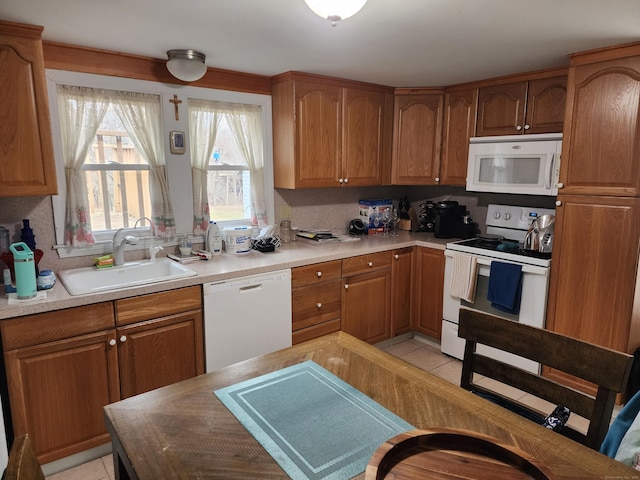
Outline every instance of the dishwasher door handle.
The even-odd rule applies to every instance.
[[[255,289],[260,288],[262,287],[262,283],[258,284],[252,285],[240,287],[239,291],[247,291]]]

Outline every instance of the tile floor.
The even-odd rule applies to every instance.
[[[461,369],[461,362],[457,360],[442,354],[436,346],[424,342],[418,339],[414,338],[381,348],[387,352],[452,383],[459,384]],[[114,480],[112,455],[103,457],[59,473],[47,477],[47,480]],[[552,411],[555,406],[510,387],[504,386],[504,393],[522,401],[543,411]],[[572,416],[569,423],[586,432],[587,424],[586,420],[579,417]],[[617,407],[613,415],[620,409]]]

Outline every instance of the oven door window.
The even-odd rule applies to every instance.
[[[464,300],[460,300],[460,305],[479,311],[515,321],[519,321],[519,315],[511,314],[497,309],[491,306],[491,302],[487,300],[489,280],[488,271],[490,269],[486,268],[481,268],[477,278],[475,299],[473,303],[470,303]],[[486,276],[482,274],[482,270],[486,270]]]

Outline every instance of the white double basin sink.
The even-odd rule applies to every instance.
[[[121,266],[105,268],[87,267],[60,271],[58,275],[67,291],[72,295],[79,295],[102,292],[184,278],[197,275],[197,273],[181,264],[167,258],[159,258],[153,263],[148,261],[128,262]]]

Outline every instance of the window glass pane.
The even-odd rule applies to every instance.
[[[144,217],[151,217],[151,205],[149,189],[149,173],[147,163],[137,150],[124,128],[119,118],[110,106],[98,130],[94,144],[88,153],[84,167],[90,210],[91,225],[94,233],[107,230],[113,230],[124,227],[133,227],[137,219]],[[149,226],[145,219],[137,226]],[[104,164],[112,167],[105,169]]]
[[[228,124],[226,117],[223,117],[220,123],[217,133],[212,156],[209,162],[210,166],[234,165],[246,167],[246,162],[242,153],[236,141]]]
[[[251,201],[250,180],[250,172],[247,170],[210,170],[208,173],[207,183],[208,199],[211,219],[216,221],[235,220],[250,220],[251,216],[250,199]]]

